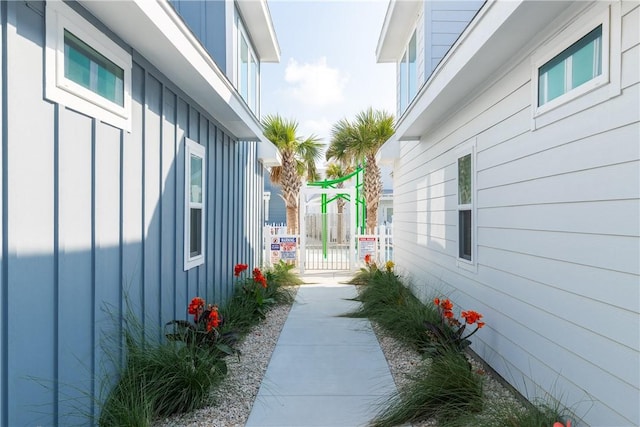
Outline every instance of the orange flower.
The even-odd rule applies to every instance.
[[[220,322],[218,310],[217,306],[212,306],[208,318],[207,327],[207,331],[211,331],[213,328],[217,328],[219,326]]]
[[[446,299],[441,302],[441,307],[445,310],[452,310],[453,308],[453,303],[448,299]]]
[[[239,263],[234,267],[234,274],[237,278],[240,274],[240,273],[248,269],[248,265]]]
[[[478,322],[481,317],[482,319],[482,315],[475,311],[469,310],[471,311],[465,311],[461,312],[461,316],[464,317],[467,324],[472,324]]]
[[[259,268],[255,267],[253,271],[253,275],[254,279],[255,282],[260,284],[263,288],[267,288],[267,283],[266,279],[263,275]]]
[[[477,325],[478,329],[482,328],[485,324],[485,322],[478,322]]]
[[[204,307],[205,303],[203,299],[199,297],[194,297],[189,305],[188,310],[189,314],[193,315],[197,314],[200,308]]]
[[[440,304],[440,300],[439,298],[435,298],[433,301],[435,305],[439,306]]]
[[[453,312],[449,310],[445,310],[443,314],[445,318],[453,318]]]
[[[192,315],[194,315],[194,322],[198,323],[198,318],[200,314],[202,314],[204,308],[205,302],[202,298],[198,297],[194,297],[191,301],[188,307],[188,313]]]
[[[371,263],[371,256],[370,254],[366,254],[364,258],[365,263],[368,265]]]

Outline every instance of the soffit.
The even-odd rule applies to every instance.
[[[377,62],[383,63],[388,62],[397,62],[404,51],[411,32],[412,32],[419,13],[422,1],[410,0],[391,0],[388,6],[376,51]]]
[[[491,76],[505,71],[505,64],[512,62],[514,57],[521,57],[523,47],[527,45],[573,2],[567,1],[541,2],[523,1],[487,2],[440,63],[398,122],[393,140],[416,140],[457,110],[479,91]]]
[[[257,140],[267,144],[272,144],[262,134],[262,126],[224,74],[218,67],[201,44],[186,26],[167,1],[156,2],[143,0],[123,1],[81,1],[81,4],[128,44],[156,67],[178,87],[202,107],[235,137],[241,140]]]
[[[269,10],[266,0],[236,0],[238,8],[241,14],[246,28],[245,29],[250,35],[255,50],[261,62],[276,63],[280,61],[280,49]]]

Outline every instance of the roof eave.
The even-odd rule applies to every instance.
[[[210,114],[223,127],[234,137],[240,140],[255,140],[271,144],[262,134],[262,125],[202,45],[166,0],[153,1],[141,0],[110,2],[99,2],[87,0],[80,3],[137,52],[156,67],[169,79]]]
[[[269,10],[266,0],[236,0],[239,9],[255,48],[257,54],[261,62],[270,63],[279,63],[281,52]]]
[[[401,56],[406,46],[407,41],[414,26],[406,24],[415,22],[419,13],[422,0],[391,0],[388,6],[376,49],[376,54],[377,62],[381,63],[392,62],[397,62]]]
[[[500,72],[504,64],[523,54],[522,47],[526,45],[557,16],[565,9],[571,5],[571,1],[546,2],[541,3],[523,0],[486,2],[454,45],[444,57],[397,123],[396,132],[392,137],[393,141],[419,139],[457,110],[466,104],[483,86],[490,76]]]

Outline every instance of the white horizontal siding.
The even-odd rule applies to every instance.
[[[640,216],[640,208],[635,200],[613,200],[609,201],[594,201],[567,203],[535,204],[512,206],[500,206],[478,209],[477,214],[477,227],[517,229],[577,233],[598,234],[633,237],[640,235],[640,224],[638,220]]]
[[[397,265],[412,281],[417,293],[425,299],[442,292],[451,295],[459,309],[476,309],[485,315],[488,326],[474,337],[474,348],[502,375],[531,398],[546,391],[559,393],[589,425],[634,425],[640,422],[637,403],[640,384],[640,221],[640,136],[639,103],[640,95],[638,5],[627,2],[622,5],[621,95],[590,106],[532,131],[531,67],[528,56],[519,64],[504,64],[508,73],[487,83],[483,92],[419,141],[400,142],[400,163],[394,172],[394,237]],[[457,267],[457,205],[456,164],[460,145],[476,142],[476,191],[477,271],[473,272]]]

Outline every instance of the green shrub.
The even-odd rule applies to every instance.
[[[127,353],[126,365],[118,380],[102,407],[99,426],[149,425],[154,417],[189,411],[201,407],[207,402],[211,388],[222,380],[226,372],[226,364],[217,354],[199,346],[190,346],[177,342],[167,342],[153,343],[138,331],[126,331]]]
[[[434,417],[438,419],[439,425],[444,425],[448,422],[466,414],[480,411],[483,405],[482,386],[482,378],[470,369],[470,365],[463,354],[451,352],[432,360],[431,364],[425,363],[412,378],[408,385],[392,396],[385,406],[371,424],[375,427],[390,427]]]
[[[278,288],[285,286],[294,286],[301,285],[303,282],[301,278],[296,274],[291,271],[295,268],[295,264],[289,264],[281,260],[266,271],[267,278],[270,286],[273,284]]]
[[[354,299],[362,303],[359,309],[352,313],[345,314],[346,316],[368,318],[376,322],[392,336],[404,342],[416,350],[424,348],[429,340],[424,324],[428,321],[439,321],[439,314],[436,308],[425,305],[413,295],[411,291],[403,284],[400,278],[392,272],[376,270],[368,273],[367,284],[361,288],[359,296]]]
[[[253,326],[259,323],[265,316],[269,308],[275,304],[290,304],[294,297],[289,285],[301,284],[301,279],[291,272],[292,266],[281,262],[270,269],[256,275],[258,269],[253,269],[253,276],[239,279],[234,288],[234,293],[226,305],[220,310],[225,320],[223,332],[234,331],[241,333],[245,333]],[[248,268],[246,264],[237,264],[236,269],[237,278]]]
[[[110,353],[116,367],[121,348],[120,341],[124,338],[126,359],[124,366],[118,374],[118,379],[102,404],[98,424],[103,427],[112,426],[149,426],[154,418],[193,410],[208,404],[211,390],[222,381],[227,371],[224,357],[235,352],[230,348],[238,338],[263,319],[267,309],[274,304],[292,302],[293,294],[286,285],[300,282],[287,266],[278,265],[264,275],[258,270],[253,272],[253,276],[238,281],[231,299],[219,310],[224,320],[219,328],[212,323],[213,331],[209,331],[207,323],[209,311],[196,312],[205,320],[191,325],[190,321],[174,320],[167,323],[174,328],[173,333],[165,334],[168,340],[156,341],[149,337],[159,337],[157,331],[145,330],[143,325],[130,310],[126,316],[124,337],[116,337],[105,350]],[[238,274],[245,270],[248,266],[239,264],[240,268]],[[202,311],[205,304],[202,299]],[[209,336],[216,336],[212,341]]]

